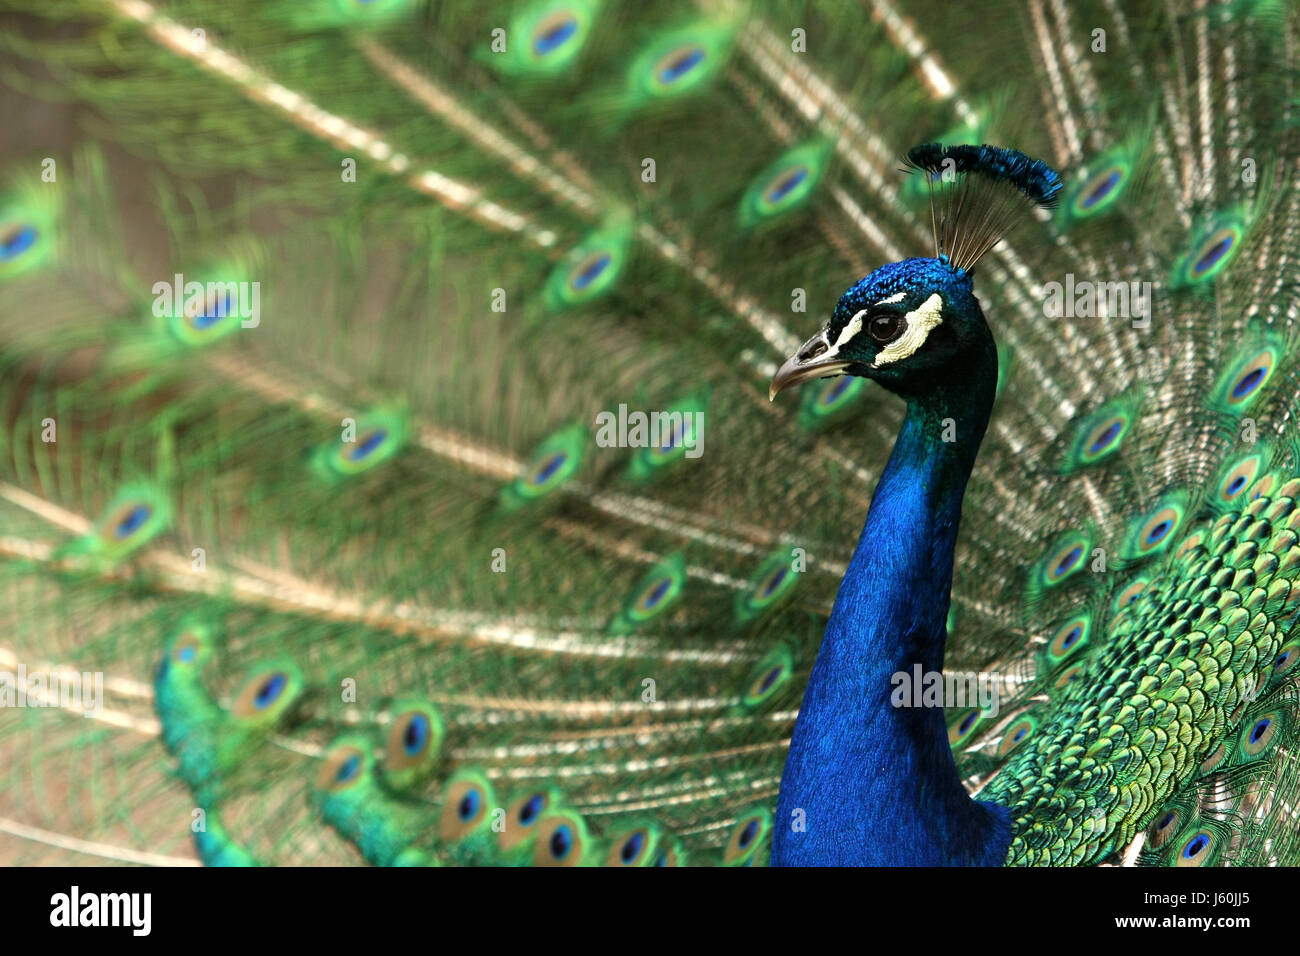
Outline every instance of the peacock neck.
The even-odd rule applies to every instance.
[[[995,353],[962,375],[925,394],[909,397],[906,417],[876,491],[855,553],[840,588],[801,707],[781,785],[773,858],[778,865],[898,865],[1001,864],[1011,837],[1004,809],[971,801],[959,778],[948,741],[943,709],[936,706],[893,706],[899,675],[942,673],[956,539],[963,495],[991,410],[996,372]]]

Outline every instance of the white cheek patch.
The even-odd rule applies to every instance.
[[[907,328],[903,335],[880,351],[873,362],[873,367],[878,367],[905,359],[913,354],[924,344],[932,330],[942,323],[942,298],[939,293],[935,293],[915,310],[906,314]]]
[[[830,346],[832,354],[837,353],[839,348],[846,342],[861,331],[863,320],[866,314],[866,310],[863,310],[853,316],[841,331],[835,343]]]

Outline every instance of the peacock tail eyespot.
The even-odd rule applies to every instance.
[[[388,436],[387,429],[377,428],[366,433],[347,454],[350,461],[355,462],[361,461],[368,457],[381,446]]]
[[[533,30],[531,39],[533,55],[540,58],[553,54],[578,35],[581,26],[578,16],[567,10],[559,10],[544,17]]]
[[[568,460],[568,455],[564,452],[557,452],[538,464],[530,480],[535,487],[543,486],[556,475]]]
[[[655,80],[661,85],[666,87],[679,82],[706,59],[708,53],[703,46],[696,44],[685,44],[679,48],[671,51],[661,57],[654,67]]]
[[[277,672],[264,679],[254,698],[253,704],[256,709],[263,710],[269,707],[280,697],[288,683],[286,675]]]
[[[1133,559],[1145,558],[1165,550],[1175,540],[1186,515],[1181,495],[1174,494],[1166,497],[1165,503],[1158,506],[1149,514],[1138,521],[1133,525],[1125,546],[1124,557]]]
[[[975,729],[980,725],[982,715],[980,709],[972,707],[960,713],[948,723],[948,740],[951,745],[955,745],[968,738]]]
[[[1149,584],[1149,579],[1145,577],[1138,577],[1119,590],[1112,601],[1111,610],[1113,616],[1133,603]]]
[[[1266,337],[1264,343],[1256,343],[1243,350],[1239,358],[1230,364],[1214,389],[1209,405],[1231,415],[1239,414],[1254,403],[1264,394],[1286,351],[1282,343],[1273,337]]]
[[[512,18],[507,31],[510,41],[504,50],[490,50],[484,59],[493,67],[503,73],[542,76],[553,76],[576,65],[589,38],[601,0],[540,0],[527,5]]]
[[[1203,866],[1213,859],[1216,845],[1216,836],[1208,830],[1200,829],[1193,834],[1178,848],[1176,859],[1176,866]]]
[[[639,581],[631,598],[611,624],[611,629],[616,633],[628,633],[648,620],[665,613],[675,606],[682,596],[685,588],[686,574],[685,557],[678,552],[661,558]]]
[[[245,683],[235,698],[230,712],[238,718],[249,720],[262,725],[278,719],[297,698],[301,690],[302,680],[296,669],[287,664],[283,666],[269,667],[254,673]]]
[[[404,410],[371,409],[355,420],[346,420],[349,427],[334,441],[318,447],[314,453],[312,463],[318,474],[330,484],[357,476],[373,469],[397,456],[405,445],[409,431],[408,421]]]
[[[429,739],[429,726],[427,718],[417,714],[411,718],[402,737],[403,749],[407,755],[416,755],[423,751]]]
[[[836,376],[817,383],[809,383],[804,386],[798,419],[799,427],[806,431],[816,430],[829,425],[838,420],[868,393],[868,380],[853,376]]]
[[[481,794],[476,790],[469,790],[456,805],[457,818],[462,821],[472,820],[477,815],[481,802]]]
[[[544,792],[533,792],[517,798],[507,811],[507,826],[498,836],[503,849],[509,849],[523,840],[531,831],[550,805],[550,797]]]
[[[1059,584],[1080,571],[1084,566],[1084,558],[1090,545],[1090,539],[1082,533],[1075,532],[1066,534],[1047,554],[1041,564],[1041,580],[1044,585],[1051,586]]]
[[[1273,658],[1271,679],[1276,681],[1293,670],[1300,659],[1300,639],[1293,639],[1281,647]]]
[[[1083,451],[1080,457],[1084,463],[1090,464],[1099,460],[1118,450],[1130,424],[1128,418],[1123,415],[1113,415],[1092,427],[1083,439]]]
[[[1239,237],[1237,230],[1230,228],[1226,228],[1216,233],[1207,240],[1198,252],[1192,266],[1192,275],[1197,278],[1203,278],[1223,260],[1232,249]]]
[[[1092,177],[1082,188],[1076,212],[1081,215],[1098,212],[1118,197],[1120,186],[1126,173],[1123,168],[1116,166],[1104,170]]]
[[[646,839],[644,831],[638,831],[625,840],[619,850],[620,859],[626,865],[632,865],[641,854],[645,845]]]
[[[650,460],[651,467],[657,466],[684,456],[687,450],[696,444],[695,416],[689,413],[684,414],[680,423],[674,422],[668,435],[660,445],[646,448],[645,453]]]
[[[542,818],[537,827],[536,840],[533,846],[532,861],[535,866],[551,866],[568,867],[579,866],[584,863],[587,839],[586,829],[578,815],[567,809]]]
[[[602,865],[613,867],[635,867],[669,865],[676,865],[674,841],[657,823],[646,821],[612,834]]]
[[[359,756],[353,755],[344,763],[337,770],[334,777],[335,781],[339,783],[346,782],[352,780],[359,774],[361,765],[361,760]]]
[[[174,640],[171,656],[174,661],[180,664],[191,665],[197,662],[207,645],[203,636],[187,629]]]
[[[737,844],[741,850],[748,849],[752,844],[759,830],[759,822],[752,820],[747,822],[740,832]]]
[[[629,105],[636,106],[652,101],[677,97],[699,90],[715,76],[724,61],[732,40],[733,30],[731,26],[700,23],[693,26],[662,34],[650,43],[632,62],[628,71]]]
[[[744,710],[754,710],[770,700],[784,687],[789,683],[793,672],[793,656],[785,645],[778,645],[762,657],[751,671],[746,689],[741,702]]]
[[[325,792],[337,792],[351,788],[361,782],[366,776],[369,770],[369,757],[360,742],[352,737],[342,739],[331,746],[324,757],[316,779],[316,789]]]
[[[567,857],[572,847],[573,840],[571,831],[567,826],[561,825],[550,835],[549,848],[552,858],[562,860]]]
[[[1085,468],[1089,468],[1116,455],[1122,448],[1137,421],[1142,405],[1143,393],[1135,387],[1106,402],[1076,422],[1069,433],[1070,437],[1061,470],[1066,474]]]
[[[792,552],[788,549],[775,552],[760,565],[751,579],[747,590],[739,592],[737,596],[737,619],[741,623],[752,621],[790,595],[798,581],[800,574],[794,570]]]
[[[44,182],[37,184],[15,183],[14,191],[0,194],[0,281],[37,269],[55,257],[63,199],[57,188]]]
[[[1076,664],[1061,672],[1054,681],[1053,686],[1056,689],[1064,688],[1074,681],[1081,679],[1086,670],[1085,664]]]
[[[789,572],[789,568],[781,567],[772,571],[761,584],[758,589],[760,598],[768,599],[779,586]]]
[[[136,550],[154,538],[171,524],[172,511],[169,501],[154,489],[140,486],[122,491],[109,505],[97,525],[94,549],[115,557],[124,555]]]
[[[407,720],[406,727],[401,736],[403,750],[408,756],[420,754],[427,745],[430,738],[430,725],[427,717],[422,714],[414,714]]]
[[[796,146],[786,151],[752,179],[742,198],[740,208],[740,222],[743,227],[751,227],[773,220],[806,204],[814,194],[827,168],[830,151],[825,142],[815,141]]]
[[[764,809],[756,809],[744,815],[734,826],[723,854],[724,865],[749,865],[757,852],[770,836],[771,824],[771,813]]]
[[[17,223],[0,227],[0,264],[5,264],[16,260],[36,245],[39,234],[35,226],[23,223]]]
[[[1209,282],[1226,269],[1241,249],[1249,225],[1243,210],[1239,209],[1221,214],[1198,231],[1189,246],[1186,254],[1179,259],[1171,278],[1171,286],[1175,288],[1194,286]]]
[[[186,323],[195,331],[202,332],[236,314],[231,294],[227,291],[219,290],[206,297],[195,297],[187,301],[183,310]]]
[[[1270,379],[1277,363],[1277,354],[1271,346],[1260,351],[1241,365],[1228,379],[1225,398],[1230,407],[1243,407],[1251,403]]]
[[[1130,142],[1121,144],[1094,158],[1080,174],[1074,177],[1066,192],[1058,218],[1061,226],[1067,229],[1081,221],[1096,217],[1114,209],[1133,178],[1139,147]]]
[[[1055,663],[1087,645],[1091,621],[1089,617],[1085,615],[1071,619],[1057,629],[1048,647],[1049,653]]]
[[[139,504],[130,507],[125,514],[114,526],[114,536],[120,540],[128,537],[147,522],[148,518],[152,515],[152,508],[144,504]]]
[[[859,392],[865,389],[865,380],[856,377],[846,376],[841,376],[825,382],[816,395],[816,403],[823,409],[829,409],[839,406],[850,393]]]
[[[605,866],[624,867],[644,865],[654,847],[654,841],[648,828],[641,827],[632,831],[616,835],[605,860]]]
[[[1202,762],[1199,769],[1202,775],[1208,774],[1220,766],[1226,758],[1228,750],[1226,745],[1221,741]]]
[[[561,310],[582,305],[610,292],[615,286],[625,270],[631,247],[631,233],[626,226],[618,225],[589,233],[563,256],[550,272],[544,287],[544,300],[551,310]]]
[[[1239,498],[1256,480],[1264,468],[1264,456],[1257,453],[1248,455],[1233,465],[1220,482],[1217,497],[1220,504],[1227,504]]]
[[[1247,759],[1258,757],[1268,752],[1279,738],[1279,732],[1285,723],[1285,711],[1274,711],[1247,722],[1239,736],[1239,746],[1242,756]]]
[[[396,789],[408,790],[427,779],[440,753],[445,730],[441,715],[433,706],[424,701],[404,700],[394,701],[392,708],[394,714],[386,738],[383,769],[385,781]]]
[[[673,578],[666,576],[656,581],[645,591],[637,602],[637,609],[644,614],[648,614],[652,612],[669,592],[675,583]]]
[[[585,258],[570,270],[568,282],[571,290],[576,294],[586,292],[599,277],[614,261],[613,255],[603,250],[598,250],[588,254]]]
[[[808,167],[802,165],[782,172],[770,185],[764,193],[764,199],[768,204],[776,203],[790,195],[796,188],[808,178],[811,172]]]
[[[1022,717],[1009,726],[998,745],[997,753],[1000,758],[1008,755],[1025,741],[1031,737],[1038,725],[1037,720],[1031,717]]]
[[[583,427],[575,423],[554,433],[539,446],[521,476],[502,490],[502,504],[508,511],[550,495],[576,474],[583,460],[587,435]]]
[[[692,457],[694,451],[696,459],[702,454],[705,420],[708,404],[707,394],[697,394],[673,402],[658,413],[659,425],[652,425],[648,443],[638,449],[629,462],[627,473],[636,482],[646,484],[666,477],[672,467]]]
[[[1167,809],[1159,815],[1149,830],[1148,839],[1151,846],[1157,848],[1165,844],[1179,832],[1182,822],[1182,813],[1176,809]]]
[[[456,843],[483,827],[490,818],[489,809],[494,799],[490,786],[479,771],[461,771],[448,780],[443,794],[441,811],[439,817],[438,832],[440,839],[449,843]]]
[[[246,284],[243,269],[220,265],[215,267],[208,265],[201,270],[206,274],[220,276],[210,281],[192,283],[203,288],[181,298],[182,290],[177,288],[173,306],[168,310],[162,310],[161,300],[154,302],[155,314],[160,316],[163,326],[173,340],[191,348],[208,346],[233,334],[243,326],[244,317],[241,313],[241,290]],[[185,282],[185,289],[192,285]]]

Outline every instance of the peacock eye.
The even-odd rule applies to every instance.
[[[897,339],[906,330],[906,320],[901,314],[893,312],[881,312],[869,318],[867,322],[867,331],[871,338],[879,344],[886,345]]]

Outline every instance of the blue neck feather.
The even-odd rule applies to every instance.
[[[876,491],[855,553],[840,588],[800,710],[781,785],[772,858],[773,865],[1001,865],[1011,839],[1008,815],[1004,808],[970,800],[957,773],[940,707],[892,707],[893,675],[920,666],[924,672],[942,672],[955,545],[963,495],[991,411],[996,373],[996,353],[990,336],[961,374],[909,398],[906,418]],[[956,441],[944,442],[944,419],[951,419]]]

